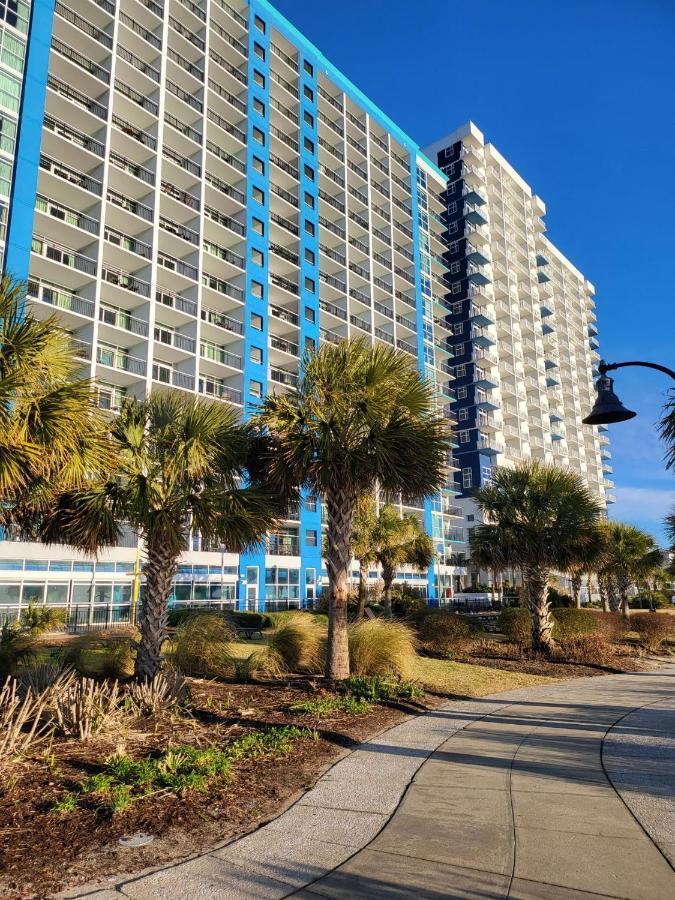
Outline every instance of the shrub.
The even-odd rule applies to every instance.
[[[30,689],[21,691],[18,682],[12,678],[8,678],[0,688],[0,771],[1,771],[49,736],[53,730],[52,719],[47,713],[47,698],[43,695],[36,695]]]
[[[109,729],[118,724],[125,712],[118,681],[98,683],[89,678],[79,678],[72,673],[66,673],[50,688],[48,693],[53,703],[57,727],[63,735],[85,741],[102,731]]]
[[[35,649],[35,642],[32,636],[23,632],[18,622],[5,622],[0,630],[0,682],[15,673],[18,666],[27,663],[33,658]]]
[[[61,630],[64,628],[66,620],[66,613],[65,609],[56,608],[44,606],[37,606],[29,602],[28,608],[22,612],[22,622],[25,627],[29,628],[32,633],[37,635],[45,632]]]
[[[341,690],[355,698],[369,701],[373,703],[383,701],[399,699],[416,699],[422,696],[423,692],[421,688],[411,682],[396,679],[379,675],[375,676],[362,676],[352,675],[341,683]]]
[[[131,685],[130,692],[130,697],[136,708],[141,715],[153,715],[173,709],[185,703],[188,698],[188,690],[185,678],[181,673],[169,670],[157,674],[154,678],[136,682]]]
[[[271,663],[276,665],[280,671],[293,672],[319,673],[323,670],[327,630],[312,617],[301,612],[281,619],[279,624],[275,624],[268,638],[268,651]]]
[[[612,647],[601,633],[594,632],[589,633],[574,633],[558,641],[557,655],[570,662],[592,665],[605,665],[612,659]]]
[[[80,635],[68,646],[63,656],[64,664],[71,667],[84,678],[102,675],[111,678],[126,678],[133,675],[135,655],[135,639],[131,636],[137,632],[113,631],[101,631]]]
[[[531,616],[527,609],[519,607],[506,607],[501,610],[498,619],[498,627],[502,634],[508,639],[516,643],[522,647],[528,647],[531,643]]]
[[[241,611],[236,611],[231,613],[231,619],[237,627],[255,629],[261,630],[267,628],[272,627],[273,622],[269,614],[265,614],[257,612]]]
[[[553,637],[557,640],[564,640],[580,634],[587,634],[597,631],[598,625],[595,614],[589,610],[570,608],[555,608],[552,613],[554,621]]]
[[[671,637],[675,629],[675,623],[673,617],[668,613],[663,614],[653,613],[641,613],[630,617],[630,629],[637,632],[644,647],[651,652],[657,651],[665,641]]]
[[[188,675],[208,677],[225,677],[233,671],[233,664],[230,646],[235,637],[233,633],[223,617],[213,613],[198,613],[184,620],[177,629],[172,648],[172,662],[182,672]]]
[[[652,608],[657,609],[665,609],[670,607],[671,603],[669,595],[659,590],[653,591],[645,591],[638,594],[629,601],[629,608],[644,609],[648,610]]]
[[[24,692],[29,690],[35,695],[41,694],[52,686],[64,671],[63,662],[57,658],[50,657],[42,661],[31,660],[21,671],[17,677],[21,688]]]
[[[453,657],[465,651],[477,631],[469,621],[464,617],[455,613],[445,612],[434,612],[425,616],[421,629],[421,637],[425,646],[430,652],[449,657]]]
[[[616,613],[598,611],[594,611],[593,614],[597,624],[597,631],[604,636],[606,640],[615,643],[619,642],[624,638],[629,627],[623,616]]]
[[[550,586],[548,590],[548,598],[551,608],[574,608],[574,602],[572,597],[568,594],[560,590],[554,586]]]
[[[349,626],[348,635],[350,663],[351,671],[357,675],[383,675],[390,674],[405,676],[412,670],[416,653],[416,639],[411,629],[399,622],[376,619],[368,621],[354,623]]]
[[[425,614],[428,610],[428,605],[425,599],[419,595],[419,592],[405,585],[393,587],[392,596],[392,611],[395,616],[402,618],[409,618],[415,621],[419,621]]]

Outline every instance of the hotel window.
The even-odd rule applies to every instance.
[[[304,202],[309,208],[314,209],[315,207],[315,199],[313,195],[308,192],[304,192]]]
[[[314,181],[315,177],[315,173],[313,168],[307,164],[304,164],[304,173],[305,177],[309,179],[310,181]]]
[[[453,201],[448,204],[447,209],[448,214],[452,214],[456,213],[457,209],[457,205],[456,201]]]
[[[457,389],[457,399],[466,399],[468,396],[468,387],[462,386]]]
[[[314,93],[312,89],[308,86],[306,84],[303,88],[303,92],[306,99],[313,101],[314,99]]]
[[[457,274],[460,270],[460,263],[459,261],[455,261],[451,263],[450,268],[450,273],[453,274]]]
[[[453,349],[456,356],[460,356],[464,354],[465,350],[465,344],[462,342],[455,344]]]
[[[452,314],[457,315],[462,313],[463,301],[457,301],[452,304]],[[459,325],[464,323],[455,323],[454,327],[456,328]]]
[[[305,306],[304,314],[305,320],[311,323],[315,323],[315,310],[311,307]]]
[[[458,241],[454,241],[449,243],[449,252],[453,254],[458,252],[459,248],[459,243]]]
[[[256,69],[254,69],[254,82],[259,86],[265,88],[265,76],[260,72]]]
[[[253,296],[257,298],[262,299],[263,295],[263,284],[256,281],[251,281],[251,292]]]
[[[470,434],[469,430],[459,430],[459,439],[460,443],[468,443],[470,440]]]
[[[452,234],[456,233],[459,229],[459,224],[456,222],[451,222],[448,226],[448,234]]]
[[[256,56],[260,59],[264,61],[265,59],[265,50],[259,43],[255,42],[254,45],[254,52]]]
[[[306,546],[313,547],[318,547],[318,540],[317,531],[313,529],[307,529],[306,532],[306,541],[305,539]]]
[[[456,335],[463,333],[465,323],[462,320],[453,324],[453,334]]]
[[[264,21],[260,17],[256,15],[254,18],[255,27],[262,33],[265,34],[266,29],[266,25]]]
[[[310,220],[305,220],[304,227],[305,232],[313,237],[315,234],[315,226]]]
[[[316,348],[316,342],[313,338],[309,337],[305,337],[304,342],[304,346],[306,351],[310,352],[314,352]]]
[[[453,294],[457,294],[461,292],[462,287],[461,282],[454,282],[452,286],[452,292]]]
[[[306,60],[304,60],[303,63],[303,67],[305,72],[311,77],[313,77],[314,73],[314,69],[312,64]]]
[[[305,110],[303,114],[304,121],[308,126],[313,127],[314,125],[314,116],[309,112]]]
[[[464,489],[472,487],[472,469],[469,467],[462,469],[462,485]]]
[[[264,256],[263,252],[257,249],[253,248],[251,254],[251,259],[254,264],[261,267],[264,266]]]
[[[315,263],[315,252],[308,248],[305,247],[304,254],[305,261],[312,265],[316,264]]]
[[[262,398],[262,383],[255,380],[250,380],[250,393],[253,397],[258,398]]]
[[[305,509],[309,512],[316,512],[317,508],[317,501],[316,497],[312,496],[307,496],[305,503]]]
[[[461,408],[459,411],[459,421],[464,421],[468,420],[469,415],[469,411],[468,408]]]
[[[304,282],[304,286],[306,291],[310,293],[314,294],[316,289],[316,285],[314,280],[308,277],[305,277]]]
[[[254,155],[253,160],[253,167],[255,171],[263,175],[264,175],[265,171],[265,165],[264,161]]]
[[[465,377],[466,373],[466,364],[461,364],[456,366],[455,367],[455,377],[460,378]]]
[[[262,349],[254,346],[250,347],[250,362],[257,364],[262,364],[263,356]]]
[[[258,98],[254,97],[253,102],[253,108],[255,112],[264,117],[265,115],[265,106],[263,102]]]
[[[254,200],[263,206],[265,203],[265,194],[263,190],[258,187],[254,186],[252,190],[252,195]]]
[[[264,235],[264,222],[256,218],[252,218],[252,227],[254,232],[259,235]]]
[[[257,127],[253,127],[252,133],[254,140],[262,146],[265,146],[265,135],[263,131]]]
[[[251,328],[257,331],[263,331],[263,318],[259,314],[252,313],[250,318]]]
[[[313,141],[306,136],[304,139],[304,147],[310,154],[314,154],[315,150],[315,146]]]

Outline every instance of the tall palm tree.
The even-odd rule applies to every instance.
[[[5,276],[0,281],[0,526],[26,525],[25,516],[30,509],[47,507],[55,490],[78,485],[87,476],[110,464],[106,423],[95,402],[89,381],[75,376],[79,367],[74,357],[70,336],[60,327],[53,316],[39,321],[25,306],[25,286]]]
[[[554,571],[565,571],[590,541],[601,513],[600,503],[590,492],[581,477],[573,472],[537,462],[528,462],[511,469],[497,467],[493,473],[491,484],[477,490],[475,499],[487,523],[475,527],[471,537],[471,549],[478,559],[492,557],[502,568],[511,565],[520,567],[532,621],[532,638],[535,651],[549,653],[553,647],[551,615],[547,596],[549,579]]]
[[[663,414],[659,424],[659,431],[661,438],[666,445],[665,461],[667,469],[675,469],[675,391],[671,390],[665,405]]]
[[[407,564],[412,565],[419,569],[428,568],[433,561],[435,554],[433,542],[415,515],[402,516],[394,506],[386,505],[381,508],[375,524],[374,538],[377,549],[377,560],[382,568],[384,611],[385,616],[390,618],[392,614],[392,588],[397,568]]]
[[[297,387],[286,394],[269,396],[256,420],[267,441],[260,455],[271,481],[287,492],[290,485],[304,487],[324,499],[327,510],[326,558],[329,580],[329,621],[326,676],[337,681],[349,676],[347,633],[348,578],[352,555],[351,540],[358,498],[379,488],[386,494],[402,494],[405,499],[431,497],[445,482],[450,446],[448,422],[436,413],[433,387],[418,373],[415,360],[407,354],[384,345],[371,347],[364,339],[336,344],[326,343],[304,360],[303,375]]]
[[[662,554],[651,535],[632,525],[620,522],[608,522],[605,526],[607,546],[606,569],[614,577],[623,616],[629,618],[629,592],[630,588],[651,575],[661,565]]]
[[[147,558],[144,569],[146,581],[135,673],[138,678],[152,677],[160,670],[162,645],[166,635],[167,606],[180,555],[186,549],[189,530],[199,531],[203,539],[221,543],[233,552],[241,552],[259,543],[281,512],[282,502],[277,493],[258,483],[248,483],[249,429],[240,423],[238,411],[226,404],[174,392],[155,393],[144,401],[126,400],[110,430],[118,461],[106,479],[97,480],[60,495],[56,504],[41,520],[40,537],[47,542],[65,542],[91,554],[118,541],[123,525],[129,525],[143,536]]]
[[[377,519],[374,500],[372,494],[367,494],[359,499],[352,530],[351,543],[352,553],[359,563],[359,574],[357,619],[360,620],[364,617],[367,598],[367,585],[369,568],[377,561],[377,545],[375,541],[375,530]]]
[[[581,608],[581,589],[584,575],[588,578],[590,594],[590,582],[592,574],[604,565],[606,554],[606,543],[605,532],[601,524],[591,534],[589,540],[580,547],[578,554],[571,562],[567,569],[567,574],[570,579],[573,600],[575,608]]]

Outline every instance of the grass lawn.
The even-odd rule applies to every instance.
[[[476,697],[517,688],[549,683],[558,679],[542,676],[432,658],[417,657],[411,679],[419,683],[425,688],[433,692],[454,695]]]

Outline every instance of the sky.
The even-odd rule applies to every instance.
[[[451,0],[341,0],[340,4],[303,0],[278,0],[273,4],[354,83],[422,147],[471,119],[547,204],[547,235],[595,286],[601,351],[607,361],[639,359],[675,366],[675,0],[487,0],[462,3]],[[675,503],[675,473],[665,472],[662,448],[654,429],[666,391],[675,384],[660,373],[634,367],[617,373],[615,388],[625,405],[639,413],[634,420],[610,427],[617,503],[610,507],[610,516],[634,523],[663,539],[663,516]]]

